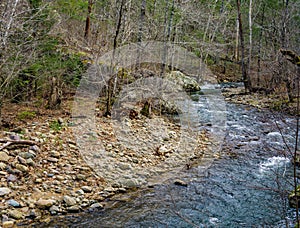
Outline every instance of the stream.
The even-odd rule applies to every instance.
[[[112,207],[96,212],[87,213],[79,218],[66,217],[62,224],[72,227],[198,227],[288,227],[292,227],[295,211],[289,208],[287,200],[288,193],[284,190],[292,189],[292,166],[287,147],[293,148],[295,135],[296,118],[281,114],[277,114],[243,105],[239,105],[226,102],[226,130],[221,151],[209,167],[204,168],[200,165],[189,170],[182,171],[182,176],[170,178],[170,182],[156,184],[148,188],[137,191],[124,196],[120,200],[116,197],[111,200],[115,202]],[[193,105],[197,107],[199,118],[199,126],[210,131],[209,117],[210,113],[208,106],[209,88],[204,95],[200,95],[198,101],[194,101]],[[179,178],[188,183],[188,187],[173,185],[174,179]],[[49,226],[54,227],[61,227],[61,221],[55,221]],[[281,133],[286,137],[284,141]]]

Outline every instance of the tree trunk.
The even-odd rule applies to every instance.
[[[244,81],[245,90],[251,92],[251,83],[247,75],[246,65],[245,60],[245,54],[244,37],[242,23],[241,13],[240,6],[240,0],[237,0],[237,7],[238,15],[239,33],[240,40],[241,54],[241,59],[242,75],[243,83]]]
[[[93,2],[93,0],[89,0],[88,3],[88,13],[86,19],[85,32],[84,37],[87,42],[89,42],[90,32],[90,18],[92,10]]]

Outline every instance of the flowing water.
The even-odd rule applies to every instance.
[[[77,219],[72,218],[64,220],[64,224],[73,227],[285,227],[292,224],[294,213],[288,206],[286,189],[292,189],[292,167],[287,147],[293,148],[296,122],[294,118],[285,115],[273,114],[267,111],[262,111],[242,105],[226,103],[226,129],[221,152],[216,157],[209,167],[195,167],[189,170],[183,170],[180,178],[188,183],[188,187],[173,185],[174,179],[170,178],[170,182],[157,184],[148,188],[128,195],[125,201],[115,198],[115,206],[96,213],[87,214]],[[200,126],[210,131],[210,111],[207,104],[209,93],[200,96],[199,101],[193,102],[198,111]],[[57,221],[50,225],[60,227],[61,223]]]

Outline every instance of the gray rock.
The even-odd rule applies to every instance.
[[[7,201],[8,205],[15,207],[20,207],[21,206],[19,202],[18,202],[13,199],[11,199]]]
[[[199,91],[200,89],[200,87],[196,80],[192,78],[185,75],[179,71],[173,71],[166,75],[166,78],[170,80],[183,87],[184,90],[188,92]]]
[[[63,201],[65,202],[66,206],[68,206],[68,207],[76,205],[76,203],[77,203],[75,198],[71,197],[66,195],[66,196],[63,197]]]
[[[23,152],[19,154],[19,156],[25,159],[30,159],[31,157],[31,159],[35,157],[35,154],[34,154],[30,152]]]
[[[4,152],[0,152],[0,162],[8,162],[11,157],[6,153]]]
[[[99,203],[95,203],[91,205],[90,208],[93,209],[97,208],[98,209],[102,209],[103,207],[103,205]]]
[[[85,193],[89,193],[93,191],[92,187],[88,186],[82,186],[81,188]]]
[[[80,195],[84,195],[84,191],[81,189],[80,189],[76,191],[76,194]]]
[[[56,203],[56,201],[51,199],[41,199],[43,198],[40,199],[35,203],[38,208],[43,209],[49,208]]]
[[[33,151],[38,152],[40,151],[40,149],[37,145],[33,145],[32,147],[31,145],[29,149]]]
[[[52,215],[56,215],[59,211],[60,213],[60,210],[58,206],[54,205],[52,206],[51,206],[49,210],[51,214]]]
[[[3,188],[0,188],[0,196],[2,196],[7,195],[11,193],[11,189],[5,187],[1,187]]]
[[[17,177],[15,175],[11,174],[9,174],[7,178],[7,182],[13,182],[17,181]]]
[[[26,159],[22,158],[21,156],[17,156],[18,162],[24,165],[26,165]]]
[[[79,206],[75,205],[67,208],[68,212],[75,213],[79,212],[81,209]]]
[[[19,211],[14,209],[15,210],[10,210],[8,213],[9,217],[10,217],[17,220],[21,219],[23,216],[22,212]]]

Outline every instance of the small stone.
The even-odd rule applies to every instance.
[[[4,221],[2,224],[2,228],[10,228],[14,227],[14,221]]]
[[[77,176],[76,174],[76,179],[79,180],[85,180],[86,178],[86,176],[82,174],[78,174]]]
[[[31,157],[31,159],[35,157],[35,154],[34,154],[30,152],[23,152],[19,154],[19,156],[25,159],[30,159]]]
[[[51,156],[55,158],[59,158],[61,156],[59,152],[55,151],[51,151],[50,154]]]
[[[50,207],[49,212],[50,210],[51,215],[55,215],[60,211],[59,207],[58,207],[55,205],[54,205]]]
[[[57,121],[59,124],[63,124],[64,122],[64,121],[60,116],[57,120]]]
[[[57,180],[62,181],[66,178],[62,177],[64,176],[58,175],[56,177]]]
[[[22,172],[28,172],[29,170],[30,169],[26,166],[21,164],[17,164],[16,167],[16,169]]]
[[[39,210],[33,209],[31,210],[29,211],[31,212],[29,212],[27,217],[31,219],[34,219],[42,217],[41,216],[41,212]]]
[[[33,167],[35,166],[35,162],[30,158],[26,160],[26,164]]]
[[[175,185],[187,187],[189,185],[187,183],[181,180],[178,180],[174,181],[174,183]]]
[[[69,211],[67,212],[76,213],[80,211],[80,207],[76,205],[72,206],[66,209]]]
[[[0,162],[9,162],[7,161],[11,158],[10,157],[7,153],[3,152],[0,152]]]
[[[74,206],[77,202],[75,201],[77,200],[72,197],[66,195],[66,196],[63,197],[63,201],[64,201],[66,205],[70,207],[70,206]]]
[[[80,189],[76,191],[76,194],[80,195],[84,195],[84,191],[81,189]]]
[[[81,188],[85,193],[89,193],[92,192],[92,187],[88,186],[82,186]]]
[[[4,170],[6,168],[6,164],[2,162],[0,162],[0,170]]]
[[[26,159],[23,158],[19,156],[17,156],[18,162],[24,165],[26,165]]]
[[[11,193],[11,189],[4,187],[2,188],[0,188],[0,196],[2,196],[7,195]]]
[[[9,174],[7,178],[7,182],[13,182],[17,181],[17,177],[15,175],[11,174]]]
[[[35,151],[35,152],[39,152],[40,150],[40,149],[37,145],[33,145],[32,147],[31,145],[29,149]]]
[[[36,178],[38,179],[35,179],[35,183],[42,183],[44,181],[40,178]]]
[[[100,209],[101,208],[102,210],[103,206],[103,205],[99,203],[95,203],[91,205],[90,208],[93,209],[97,208]]]
[[[48,208],[55,204],[56,201],[51,199],[39,199],[35,204],[38,206],[36,207],[43,209]]]
[[[53,163],[57,163],[58,161],[58,159],[53,157],[50,157],[46,160]]]
[[[7,201],[8,205],[15,207],[20,207],[21,206],[20,203],[19,203],[13,199],[11,199]]]
[[[20,211],[16,210],[10,210],[8,213],[9,217],[16,219],[17,219],[17,220],[22,218],[23,216],[23,215]]]

